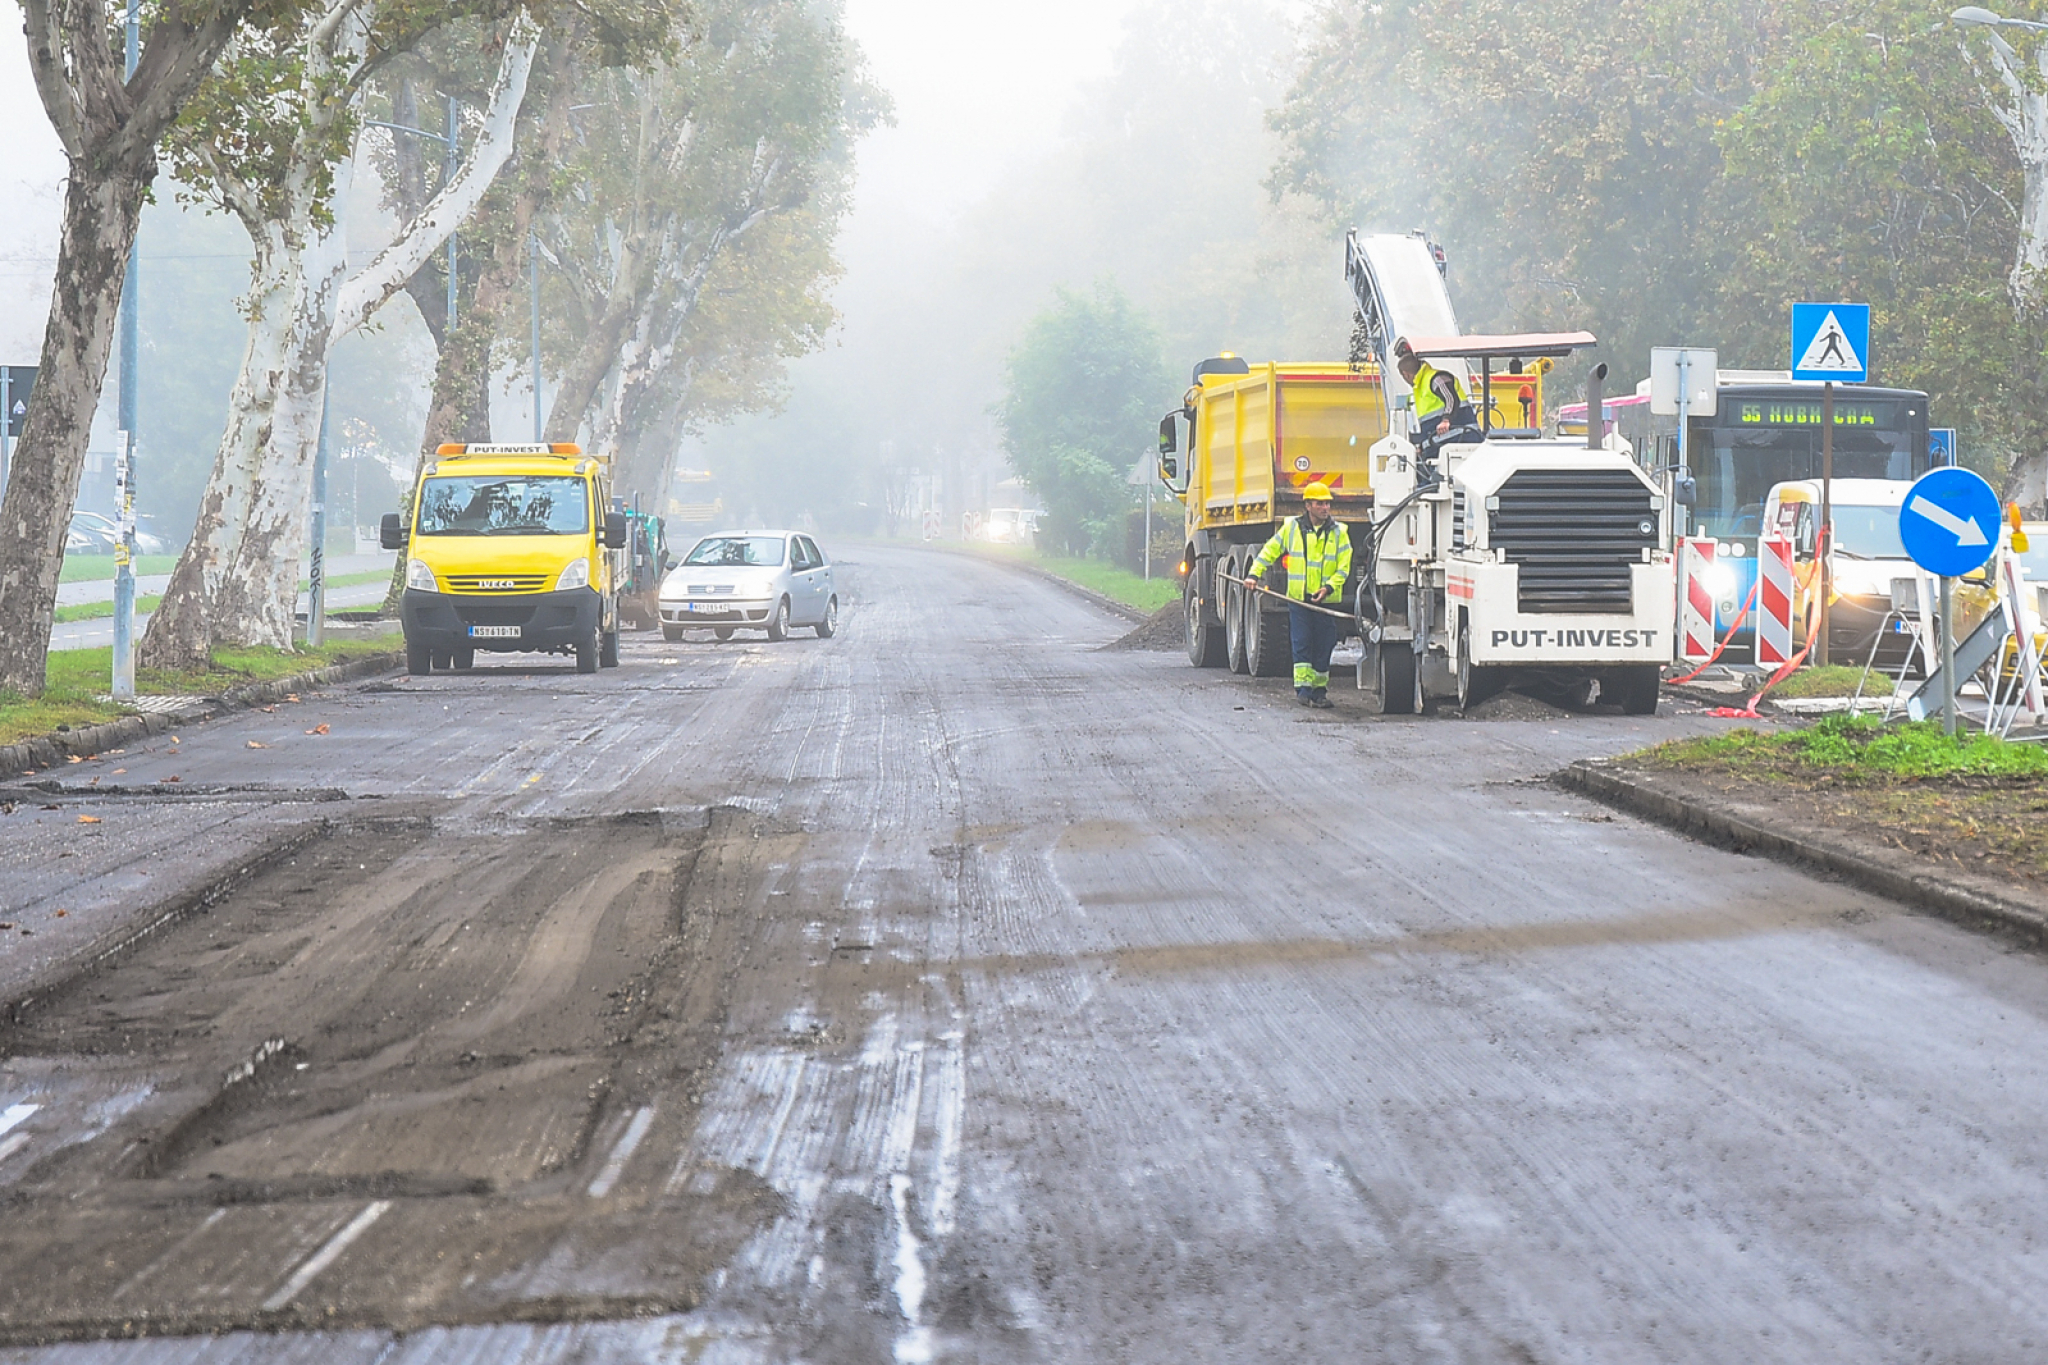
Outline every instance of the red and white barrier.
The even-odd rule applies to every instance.
[[[1715,600],[1710,581],[1717,551],[1717,542],[1710,538],[1689,538],[1681,541],[1680,552],[1681,585],[1679,607],[1678,660],[1687,663],[1703,663],[1715,652]]]
[[[1756,633],[1756,662],[1761,667],[1777,668],[1789,662],[1793,654],[1793,547],[1788,539],[1766,538],[1759,541],[1758,552],[1759,584]]]

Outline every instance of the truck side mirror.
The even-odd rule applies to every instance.
[[[1159,471],[1161,479],[1170,485],[1178,479],[1178,461],[1175,455],[1162,455],[1159,462]]]
[[[407,536],[399,514],[393,513],[382,516],[380,524],[379,541],[381,549],[396,550],[406,548]]]
[[[1158,448],[1164,464],[1164,457],[1171,456],[1177,453],[1177,432],[1174,415],[1169,414],[1161,419],[1158,430]]]
[[[603,547],[611,549],[624,549],[628,542],[628,521],[625,515],[619,512],[607,512],[604,517],[602,537]]]

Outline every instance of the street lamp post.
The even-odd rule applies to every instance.
[[[439,142],[444,145],[444,187],[453,180],[459,161],[457,134],[458,103],[453,96],[446,96],[446,134],[439,134],[420,128],[374,119],[363,120],[365,125],[408,134]],[[452,333],[457,321],[458,235],[451,232],[446,243],[446,333]]]
[[[544,440],[541,359],[541,328],[539,250],[537,233],[529,233],[533,410],[533,440],[537,445]]]

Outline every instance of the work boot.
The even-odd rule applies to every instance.
[[[1297,701],[1304,706],[1311,706],[1315,705],[1313,689],[1303,687],[1296,689]]]
[[[1317,689],[1311,694],[1310,705],[1317,709],[1334,709],[1334,703],[1329,700],[1325,690]]]

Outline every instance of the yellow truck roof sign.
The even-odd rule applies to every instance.
[[[583,452],[578,444],[570,443],[492,444],[488,443],[446,443],[437,447],[436,456],[442,458],[466,456],[579,455]]]

